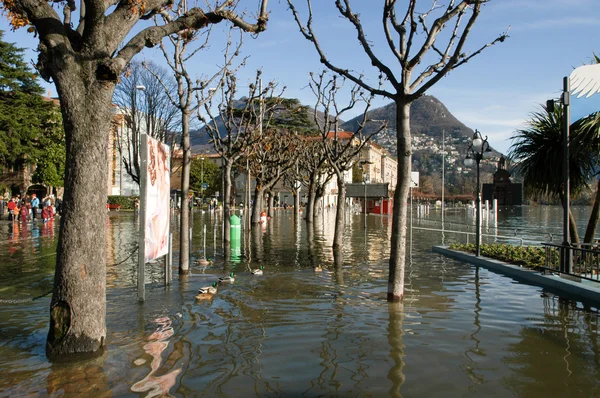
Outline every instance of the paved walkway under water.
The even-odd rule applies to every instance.
[[[457,260],[480,266],[511,277],[518,280],[553,290],[558,294],[569,296],[577,300],[583,300],[600,308],[600,284],[595,282],[582,280],[572,280],[557,274],[544,274],[539,271],[522,267],[486,257],[478,257],[471,253],[453,250],[445,246],[433,246],[432,251]]]

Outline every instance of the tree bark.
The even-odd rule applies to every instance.
[[[232,187],[231,177],[232,163],[226,160],[225,159],[224,170],[224,196],[223,211],[224,233],[224,244],[223,248],[224,252],[224,255],[228,255],[230,249],[231,241],[231,237],[230,233],[231,223],[230,219],[231,213],[231,208],[230,204],[231,200],[231,185]]]
[[[593,243],[594,235],[595,237],[598,222],[600,218],[600,179],[598,179],[597,186],[597,190],[592,208],[592,209],[586,230],[584,238],[584,243]]]
[[[313,219],[316,215],[315,211],[316,201],[316,176],[312,174],[310,181],[308,189],[308,193],[306,210],[305,219],[307,222],[312,223]]]
[[[268,204],[267,211],[267,216],[269,219],[272,218],[273,214],[274,204],[274,196],[272,191],[270,191],[269,194]]]
[[[263,208],[263,199],[266,188],[259,188],[258,185],[255,189],[252,210],[251,222],[254,224],[260,223],[260,214]]]
[[[66,159],[65,186],[58,244],[53,296],[50,307],[50,323],[46,347],[47,356],[51,359],[68,354],[101,352],[105,346],[106,328],[106,249],[104,244],[98,244],[97,237],[105,237],[106,199],[107,173],[105,167],[107,163],[107,144],[111,117],[110,106],[115,84],[96,81],[94,73],[96,63],[90,62],[80,65],[66,65],[55,77],[55,82],[60,98],[61,109],[66,137]]]
[[[190,245],[189,241],[190,237],[189,229],[190,223],[189,196],[190,176],[191,161],[190,126],[190,113],[188,108],[182,111],[182,148],[183,152],[182,167],[181,192],[182,198],[182,203],[180,211],[180,233],[179,274],[186,273],[189,271],[189,257]]]
[[[300,216],[300,189],[292,189],[292,192],[294,200],[293,210],[294,212],[294,222],[296,223],[298,220]]]
[[[396,116],[397,136],[397,146],[398,164],[397,168],[398,181],[394,196],[393,212],[392,219],[392,232],[390,254],[388,288],[387,297],[388,301],[395,301],[402,300],[404,289],[404,275],[406,252],[406,239],[407,201],[409,189],[411,170],[411,154],[410,113],[411,102],[407,100],[402,100],[396,99],[397,112]]]
[[[336,173],[337,177],[338,197],[336,212],[335,226],[333,242],[333,250],[341,250],[343,246],[343,242],[345,222],[345,211],[346,191],[345,182],[343,178],[343,173]]]
[[[579,243],[580,241],[579,234],[577,228],[576,221],[573,215],[572,210],[573,209],[569,209],[569,230],[571,243]]]

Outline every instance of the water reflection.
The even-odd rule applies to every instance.
[[[473,387],[476,385],[482,384],[485,380],[483,374],[476,372],[477,367],[476,366],[477,362],[485,356],[485,351],[479,348],[481,342],[477,335],[481,330],[480,313],[482,310],[481,303],[480,290],[479,267],[476,267],[474,281],[475,290],[474,319],[473,324],[475,327],[474,331],[470,335],[470,340],[474,342],[474,345],[466,350],[464,354],[470,363],[461,366],[470,379],[474,384],[468,388],[470,392],[477,392]]]
[[[167,317],[154,319],[157,328],[148,338],[149,342],[142,347],[146,353],[152,357],[150,368],[150,372],[141,380],[137,382],[131,387],[131,391],[136,392],[147,392],[146,397],[166,396],[175,384],[178,375],[183,370],[180,368],[175,368],[159,376],[155,376],[162,364],[162,354],[169,345],[169,339],[173,336],[174,332],[171,324],[171,320]],[[140,358],[134,361],[135,365],[140,366],[146,363],[146,359]],[[171,364],[177,361],[170,360]],[[175,355],[181,357],[179,353]],[[162,369],[162,373],[166,369]]]
[[[391,219],[387,216],[368,216],[366,235],[362,215],[348,215],[342,251],[331,250],[334,211],[324,210],[310,229],[303,221],[294,222],[293,211],[277,211],[265,226],[252,231],[236,264],[217,250],[214,264],[204,267],[193,265],[191,275],[176,277],[171,286],[164,288],[162,262],[147,264],[147,301],[140,306],[136,299],[136,256],[127,258],[136,247],[136,216],[112,213],[107,220],[107,351],[104,357],[88,363],[52,365],[45,360],[43,347],[47,332],[49,297],[21,305],[0,305],[0,368],[7,377],[0,378],[0,388],[6,395],[67,395],[66,390],[116,395],[234,396],[247,395],[270,396],[437,396],[441,391],[450,396],[480,395],[485,396],[580,396],[600,395],[597,313],[580,303],[564,302],[538,288],[431,253],[431,246],[440,242],[441,234],[416,229],[407,259],[405,302],[388,304],[386,298]],[[49,225],[29,225],[25,234],[19,224],[0,224],[1,247],[5,253],[0,262],[0,298],[31,297],[32,292],[51,287],[56,243]],[[205,254],[204,242],[221,241],[218,215],[195,213],[193,226],[192,257]],[[222,286],[212,300],[195,301],[198,288],[231,271],[238,273],[234,284]],[[264,276],[254,276],[248,270],[264,265]],[[523,211],[522,217],[533,223],[531,213]],[[176,219],[172,224],[175,242],[178,234]],[[518,224],[507,216],[504,223]],[[447,241],[453,236],[446,230]],[[320,264],[322,272],[313,271]]]
[[[403,372],[404,363],[403,360],[404,354],[403,333],[403,327],[404,305],[401,303],[389,303],[388,306],[389,321],[388,332],[388,343],[390,347],[389,357],[393,360],[394,364],[390,369],[387,376],[392,385],[389,391],[389,396],[397,397],[401,397],[401,387],[405,381],[405,376]]]
[[[113,395],[111,389],[108,375],[104,368],[104,356],[99,358],[74,365],[70,364],[53,364],[50,368],[46,380],[44,392],[50,396],[80,396],[109,397]]]
[[[520,340],[508,347],[505,360],[508,366],[519,370],[519,373],[505,379],[506,385],[518,395],[532,397],[544,393],[549,396],[596,396],[600,391],[597,381],[600,377],[598,337],[598,314],[589,312],[577,307],[576,304],[549,294],[542,295],[544,313],[542,318],[535,320],[534,324],[521,327],[519,334]],[[533,380],[545,379],[544,385],[532,386]],[[547,358],[545,366],[540,366],[541,357]]]

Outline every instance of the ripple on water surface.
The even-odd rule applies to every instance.
[[[131,258],[137,220],[129,214],[111,215],[107,220],[107,351],[102,357],[73,364],[49,364],[44,356],[50,296],[25,305],[0,305],[0,368],[5,376],[0,379],[0,390],[7,394],[78,395],[149,396],[169,394],[176,396],[299,396],[381,396],[401,394],[405,396],[465,395],[500,396],[592,396],[598,394],[597,313],[535,287],[517,283],[509,278],[432,254],[431,246],[439,243],[439,234],[414,232],[415,247],[408,257],[404,303],[386,303],[390,223],[379,216],[369,216],[366,234],[362,216],[350,218],[344,239],[344,254],[337,266],[330,250],[333,225],[325,217],[310,234],[304,227],[296,234],[289,213],[277,213],[261,234],[253,236],[252,261],[224,262],[217,251],[214,265],[205,268],[193,267],[191,277],[175,279],[169,288],[164,289],[161,263],[147,264],[146,301],[140,306],[136,296],[136,258]],[[18,241],[0,224],[11,253],[0,265],[0,292],[29,297],[51,286],[56,235],[18,235]],[[235,283],[221,286],[212,300],[195,300],[197,290],[233,270],[237,273]],[[194,216],[193,257],[216,252],[210,247],[203,249],[203,222],[212,225],[214,218]],[[248,271],[263,264],[264,276],[254,276]],[[212,232],[219,229],[207,228],[206,242],[214,242]],[[320,272],[313,271],[318,264],[324,269]]]

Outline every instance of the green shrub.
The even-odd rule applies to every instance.
[[[525,266],[531,268],[539,268],[545,266],[545,249],[541,247],[523,246],[516,246],[504,244],[482,244],[480,247],[480,252],[482,256],[502,261],[513,264]],[[454,244],[449,247],[452,250],[476,253],[476,247],[474,243],[468,244]]]
[[[110,195],[112,196],[108,196],[107,203],[110,204],[116,204],[121,205],[121,209],[130,209],[130,210],[134,209],[134,200],[138,198],[137,196],[128,196],[114,195]]]

